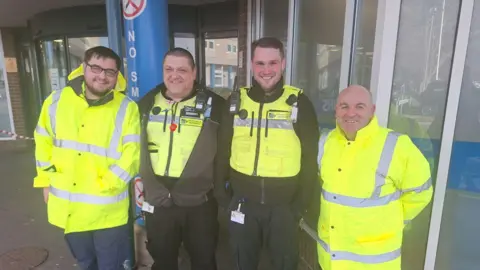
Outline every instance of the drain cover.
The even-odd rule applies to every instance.
[[[45,262],[48,256],[48,252],[46,249],[38,247],[24,247],[9,251],[1,255],[0,256],[0,270],[25,270],[32,269],[36,267]]]

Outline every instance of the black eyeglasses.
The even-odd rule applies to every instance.
[[[118,72],[118,70],[110,69],[105,69],[97,65],[92,65],[88,63],[85,64],[89,67],[90,67],[91,71],[96,74],[99,74],[105,71],[105,75],[109,77],[116,77]]]

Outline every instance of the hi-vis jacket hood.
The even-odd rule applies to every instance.
[[[127,82],[126,80],[120,71],[119,70],[117,78],[117,82],[113,90],[114,91],[124,92],[126,90]],[[72,81],[76,79],[84,76],[84,64],[81,64],[81,65],[70,73],[67,78],[68,78],[68,81]]]

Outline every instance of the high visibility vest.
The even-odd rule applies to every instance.
[[[203,125],[204,119],[204,113],[196,111],[196,97],[180,102],[174,102],[166,99],[160,92],[155,98],[154,104],[150,112],[147,126],[148,148],[150,153],[151,165],[155,174],[161,176],[176,177],[180,177],[194,147]]]
[[[248,89],[243,87],[240,91],[240,96],[241,100],[240,113],[234,116],[234,128],[230,162],[231,168],[241,173],[254,176],[275,177],[290,177],[295,176],[300,172],[301,150],[300,141],[294,130],[292,118],[292,105],[287,104],[287,99],[293,94],[297,99],[302,90],[289,86],[285,86],[282,96],[275,101],[270,103],[258,103],[252,100],[248,95]]]
[[[401,248],[404,225],[416,216],[430,201],[432,192],[430,173],[428,162],[407,136],[379,127],[375,117],[368,126],[358,132],[355,141],[347,141],[342,132],[338,128],[321,136],[319,143],[319,153],[318,160],[321,180],[323,181],[320,215],[318,223],[318,233],[320,241],[318,248],[319,263],[324,270],[362,269],[369,270],[401,270]]]
[[[128,220],[129,201],[128,183],[139,172],[140,132],[140,122],[137,104],[118,91],[124,81],[119,82],[116,89],[110,94],[112,99],[104,104],[90,107],[80,90],[67,86],[62,90],[54,91],[44,102],[38,123],[35,131],[37,175],[34,182],[34,187],[49,187],[48,212],[48,219],[51,224],[65,229],[65,233],[96,230],[124,225]],[[84,73],[81,68],[74,71],[71,75],[80,76]]]

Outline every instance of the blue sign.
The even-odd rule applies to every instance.
[[[168,7],[168,0],[123,0],[123,9],[126,49],[127,64],[126,71],[128,82],[127,94],[133,100],[138,101],[154,87],[163,82],[163,59],[165,54],[169,49]],[[141,209],[143,201],[143,186],[141,179],[138,175],[135,179],[135,197],[136,205],[135,213],[137,217],[142,213]],[[144,221],[142,217],[136,220],[137,225],[144,226]]]
[[[168,5],[167,0],[123,0],[123,9],[126,49],[128,87],[127,92],[129,97],[137,101],[157,85],[163,82],[163,59],[164,55],[169,49]]]

